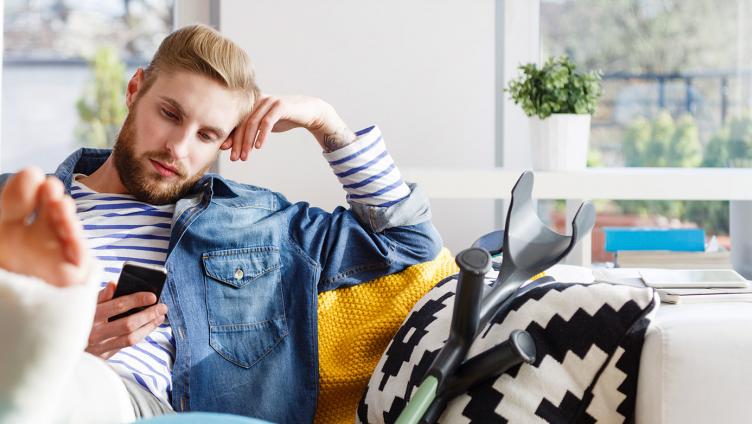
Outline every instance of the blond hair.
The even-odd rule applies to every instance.
[[[197,24],[180,28],[169,35],[163,40],[149,65],[145,70],[144,93],[150,88],[159,74],[180,71],[186,71],[196,73],[215,80],[231,90],[235,90],[245,93],[248,97],[247,108],[241,111],[241,116],[249,113],[260,92],[255,82],[254,70],[250,60],[245,51],[236,44],[209,26]]]

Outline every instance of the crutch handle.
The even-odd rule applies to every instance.
[[[490,379],[494,379],[511,368],[523,362],[530,363],[535,362],[536,352],[534,341],[528,332],[520,330],[514,330],[507,341],[503,342],[486,351],[479,354],[461,364],[447,382],[445,390],[438,394],[421,418],[421,423],[434,424],[443,412],[448,401],[461,394],[478,384]]]
[[[470,248],[462,251],[456,257],[456,262],[460,269],[457,286],[457,292],[454,305],[449,336],[446,343],[434,360],[425,376],[435,376],[438,381],[437,394],[442,392],[447,379],[462,362],[478,331],[478,323],[484,287],[484,277],[491,267],[491,256],[484,248]]]

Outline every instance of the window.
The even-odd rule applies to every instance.
[[[32,163],[51,173],[61,160],[77,148],[86,145],[107,144],[114,136],[122,121],[125,83],[136,68],[146,64],[163,38],[171,31],[173,19],[173,0],[92,0],[78,1],[52,0],[6,0],[4,4],[4,35],[2,109],[2,145],[0,149],[0,172],[13,172]],[[92,62],[96,59],[100,88],[95,87]]]
[[[541,57],[566,54],[583,69],[600,69],[603,73],[603,95],[593,119],[590,143],[590,166],[752,167],[752,24],[752,0],[717,1],[707,0],[540,0]],[[728,202],[662,202],[623,201],[599,203],[599,214],[603,220],[611,219],[611,225],[703,226],[708,234],[721,235],[720,242],[728,247]],[[594,241],[593,261],[610,259],[598,250],[599,244]]]

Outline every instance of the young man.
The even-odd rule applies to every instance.
[[[18,366],[12,373],[17,384],[1,388],[0,400],[21,417],[30,412],[24,400],[40,375],[28,369],[54,369],[55,383],[45,391],[59,394],[54,387],[75,387],[65,395],[91,391],[88,381],[107,379],[107,401],[91,406],[92,414],[75,407],[75,419],[117,420],[178,411],[217,411],[251,416],[277,422],[311,422],[315,411],[318,387],[317,336],[317,293],[361,283],[435,257],[442,243],[431,222],[427,197],[414,185],[404,184],[375,126],[353,133],[328,103],[309,97],[273,97],[259,95],[248,56],[236,45],[206,26],[189,26],[164,39],[147,70],[138,70],[128,84],[126,99],[129,111],[113,151],[82,149],[70,156],[54,174],[63,184],[45,181],[34,171],[24,171],[8,184],[0,215],[0,287],[18,295],[0,297],[15,307],[0,305],[0,319],[15,312],[17,326],[3,325],[4,339],[23,336],[25,341],[0,360],[4,364],[23,356],[18,349],[40,352],[35,363],[47,366]],[[270,132],[286,131],[295,128],[306,128],[324,149],[324,156],[345,188],[350,209],[340,207],[329,213],[303,202],[292,204],[280,194],[206,174],[221,150],[231,149],[231,160],[246,160],[252,149],[262,148]],[[54,296],[72,296],[67,305],[86,304],[83,281],[89,267],[79,235],[105,272],[94,311],[76,307],[77,320],[59,319],[72,335],[71,345],[88,313],[94,315],[83,360],[61,346],[59,330],[51,342],[65,357],[57,360],[38,335],[56,323],[26,329],[35,318],[22,300],[44,292],[32,308],[55,311]],[[143,292],[113,299],[114,283],[125,260],[166,266],[169,274],[160,300]],[[72,194],[81,228],[76,225],[62,192]],[[24,285],[18,274],[27,274],[66,288],[54,288],[38,281]],[[107,318],[142,305],[146,310],[109,323]],[[104,418],[100,409],[114,411]],[[107,368],[91,354],[107,361]],[[5,236],[13,230],[16,240]]]

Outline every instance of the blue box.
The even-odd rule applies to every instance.
[[[680,228],[676,229],[654,228],[612,227],[604,227],[605,247],[606,252],[629,251],[654,251],[658,250],[669,251],[705,251],[705,231],[700,228]]]

